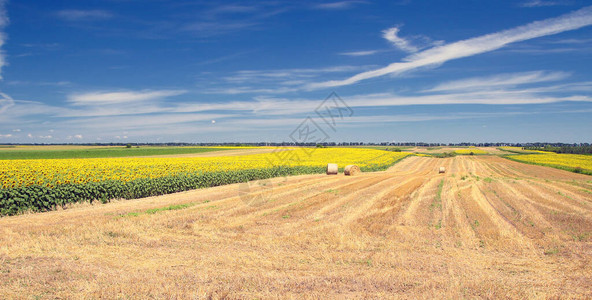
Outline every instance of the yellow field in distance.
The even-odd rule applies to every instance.
[[[558,167],[571,168],[580,168],[592,171],[592,156],[588,155],[566,154],[560,154],[549,152],[539,151],[543,153],[536,154],[518,155],[512,156],[512,159],[519,161],[524,162],[535,164],[545,165]]]
[[[10,160],[0,161],[0,188],[12,188],[35,185],[53,187],[63,184],[78,184],[111,180],[130,181],[142,178],[158,178],[168,176],[205,172],[271,168],[275,166],[289,166],[296,167],[300,166],[321,167],[329,163],[337,163],[341,169],[349,164],[356,164],[361,167],[387,166],[410,154],[402,152],[390,152],[371,149],[349,148],[298,148],[269,153],[235,156],[203,157],[178,157],[174,158],[150,157],[66,159]]]
[[[474,148],[470,148],[466,149],[460,149],[453,151],[457,154],[466,155],[472,154],[470,153],[477,154],[488,154],[488,152],[480,149]]]

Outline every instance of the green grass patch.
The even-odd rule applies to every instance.
[[[488,152],[483,150],[477,149],[469,148],[467,149],[463,149],[455,150],[454,153],[456,153],[458,155],[486,155],[490,153]]]
[[[442,179],[439,184],[438,187],[437,193],[436,195],[436,199],[439,201],[441,201],[441,196],[443,188],[444,183],[444,179]]]
[[[417,152],[417,154],[427,155],[433,157],[438,158],[442,158],[455,157],[457,154],[454,152],[449,152],[435,153]]]
[[[568,195],[565,194],[560,191],[558,191],[557,194],[563,197],[565,197],[572,200],[576,200],[574,199]]]
[[[442,220],[440,219],[436,225],[435,224],[435,228],[438,229],[436,230],[441,229],[442,225]]]
[[[123,216],[131,216],[135,217],[144,214],[154,214],[165,211],[181,210],[195,205],[199,203],[187,203],[185,204],[180,204],[167,206],[158,208],[150,209],[140,212],[132,212],[122,215]]]
[[[169,155],[188,154],[192,154],[226,150],[234,149],[236,148],[218,148],[196,147],[150,147],[130,148],[122,147],[101,147],[85,149],[36,150],[4,150],[0,149],[0,160],[8,160],[45,159],[62,159],[85,158],[129,157],[138,156]]]
[[[591,235],[591,233],[587,232],[585,233],[572,234],[572,237],[574,241],[578,242],[582,242],[587,240]]]
[[[153,214],[164,211],[179,210],[187,208],[194,205],[195,204],[189,203],[186,204],[172,205],[164,207],[152,209],[149,209],[144,212],[147,214]]]
[[[439,184],[437,190],[435,198],[430,207],[430,210],[432,210],[435,208],[442,209],[442,205],[441,196],[443,188],[444,183],[444,179],[442,179]]]

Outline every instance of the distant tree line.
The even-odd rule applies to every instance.
[[[100,146],[122,146],[127,147],[128,144],[134,147],[139,146],[309,146],[313,147],[322,146],[328,147],[333,146],[390,146],[435,147],[449,146],[458,147],[467,147],[471,146],[480,147],[499,147],[506,146],[532,148],[554,147],[557,148],[586,147],[590,148],[592,144],[586,143],[569,144],[561,143],[544,143],[540,142],[530,143],[505,143],[501,142],[481,143],[462,142],[460,143],[436,143],[414,142],[327,142],[317,143],[313,142],[307,143],[284,142],[222,142],[218,143],[212,142],[198,142],[194,143],[180,142],[148,143],[149,142],[119,143],[5,143],[1,145],[77,145]]]
[[[523,147],[524,150],[528,150],[545,151],[558,153],[575,154],[587,154],[592,155],[592,146],[569,146],[567,145],[559,146],[546,145],[542,147],[539,146]]]

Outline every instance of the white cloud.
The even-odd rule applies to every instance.
[[[451,81],[442,83],[431,89],[425,91],[429,92],[442,91],[463,91],[492,88],[498,88],[504,86],[514,86],[524,84],[528,84],[552,81],[556,81],[564,79],[570,76],[570,74],[565,72],[556,72],[534,71],[532,72],[512,73],[466,79]]]
[[[6,84],[11,85],[22,85],[20,86],[28,85],[49,86],[65,86],[73,84],[69,81],[60,81],[54,82],[48,81],[36,82],[26,81],[14,80],[10,80],[12,81],[7,81]]]
[[[406,52],[413,53],[419,51],[419,48],[411,44],[411,42],[405,39],[398,36],[399,28],[397,27],[393,27],[383,31],[383,38],[384,38],[390,42],[396,47]]]
[[[101,132],[110,132],[114,134],[125,135],[136,130],[150,128],[172,128],[180,124],[189,124],[195,126],[198,124],[204,124],[214,119],[222,119],[233,115],[223,114],[209,114],[189,113],[185,114],[173,113],[163,113],[156,115],[128,116],[95,117],[93,118],[81,118],[69,120],[65,120],[60,123],[63,128],[76,128],[80,130],[93,131],[100,129]]]
[[[12,134],[3,134],[5,135],[1,134],[0,133],[0,138],[8,138],[12,137]]]
[[[353,57],[362,56],[366,56],[375,54],[379,52],[378,50],[367,50],[365,51],[359,51],[345,52],[339,53],[339,55],[350,56],[355,56]]]
[[[340,66],[334,66],[314,69],[314,68],[277,69],[269,70],[243,70],[237,71],[231,76],[224,77],[224,80],[234,83],[242,83],[247,82],[260,83],[263,81],[293,80],[300,79],[311,79],[325,74],[358,71],[368,69],[368,66],[338,65]]]
[[[16,119],[27,116],[56,115],[60,113],[66,109],[48,105],[38,102],[33,101],[13,100],[11,98],[11,104],[5,108],[5,111],[0,118],[0,123],[4,123],[8,126],[13,126],[17,124],[21,125],[23,123],[14,123]]]
[[[250,129],[267,130],[274,127],[297,126],[307,114],[313,113],[320,103],[318,98],[302,98],[298,99],[263,97],[259,96],[251,100],[218,102],[207,101],[203,103],[193,102],[178,103],[156,102],[146,113],[126,114],[118,111],[100,112],[102,116],[91,114],[100,106],[83,106],[79,109],[74,109],[45,105],[30,101],[15,100],[15,106],[10,108],[6,115],[11,118],[0,118],[0,123],[6,124],[5,128],[14,128],[16,123],[28,128],[42,125],[45,131],[27,135],[31,140],[50,139],[55,141],[80,139],[84,138],[90,140],[102,136],[112,140],[116,135],[122,140],[125,136],[133,138],[161,135],[202,135],[206,132],[229,132],[233,134]],[[348,119],[347,123],[358,126],[378,120],[382,122],[405,122],[470,118],[475,116],[453,115],[434,116],[418,114],[386,116],[384,108],[397,106],[416,105],[484,104],[493,105],[536,104],[569,101],[592,102],[590,82],[560,82],[568,77],[570,73],[547,71],[533,71],[529,72],[508,73],[481,77],[465,78],[441,83],[415,92],[360,94],[342,98],[351,108],[379,108],[375,117]],[[75,128],[78,135],[64,136],[47,136],[49,127],[57,132],[68,132]],[[137,107],[143,107],[145,102],[139,101]],[[38,118],[40,113],[51,118]],[[110,105],[114,107],[126,106],[125,104]],[[42,123],[42,120],[50,120],[50,123]],[[216,125],[212,127],[212,120],[216,120]]]
[[[277,1],[250,1],[253,3],[243,4],[228,4],[221,1],[217,2],[212,1],[201,4],[195,3],[201,6],[211,7],[202,11],[197,15],[189,14],[190,21],[185,22],[181,19],[182,24],[174,29],[187,33],[200,38],[207,38],[220,35],[234,33],[246,30],[257,29],[263,27],[263,21],[266,19],[288,11],[288,7]],[[156,30],[161,31],[158,27]]]
[[[579,10],[558,17],[530,23],[525,25],[502,31],[435,47],[413,54],[405,58],[403,62],[396,62],[379,69],[363,72],[343,80],[335,80],[309,84],[308,87],[312,89],[349,85],[356,83],[360,81],[390,74],[399,74],[420,68],[430,66],[436,66],[452,60],[471,56],[496,50],[512,43],[518,42],[577,29],[587,26],[592,25],[592,7],[586,7]]]
[[[365,3],[365,1],[340,1],[336,2],[323,3],[315,5],[312,7],[318,9],[331,10],[339,10],[352,8],[355,4]]]
[[[226,5],[222,5],[214,8],[208,11],[207,13],[216,16],[219,14],[227,14],[248,13],[255,12],[259,10],[259,8],[255,6],[243,5],[230,4]]]
[[[85,10],[69,9],[64,10],[60,10],[55,14],[60,18],[69,21],[88,21],[105,19],[109,19],[113,17],[113,14],[107,11],[101,10]]]
[[[319,82],[321,78],[329,74],[336,74],[340,73],[344,74],[357,72],[375,67],[366,65],[361,66],[341,65],[328,67],[318,68],[271,69],[273,70],[241,70],[233,72],[228,76],[222,77],[223,82],[215,83],[207,82],[202,90],[202,93],[209,94],[227,94],[231,95],[240,94],[251,94],[255,93],[266,94],[273,94],[286,93],[303,90],[303,87],[313,82]],[[208,77],[211,78],[210,73]]]
[[[474,104],[502,104],[506,105],[519,104],[531,104],[550,103],[566,101],[580,101],[591,102],[592,98],[588,95],[591,90],[590,82],[575,82],[563,84],[546,84],[566,79],[571,74],[564,72],[533,71],[529,72],[508,73],[482,77],[475,77],[446,82],[411,95],[388,93],[356,95],[347,97],[346,102],[351,107],[367,107],[417,105]],[[285,115],[310,112],[314,110],[319,104],[318,100],[256,97],[254,101],[236,101],[223,103],[189,104],[179,105],[175,110],[180,112],[211,111],[219,110],[224,111],[239,111],[243,114],[250,111],[258,115]],[[557,92],[564,95],[556,96]],[[535,84],[539,86],[527,87]]]
[[[5,5],[6,5],[6,1],[4,0],[0,0],[0,80],[2,80],[2,69],[6,64],[6,59],[4,51],[2,49],[3,46],[6,41],[6,35],[4,31],[4,28],[8,25],[9,21]],[[2,111],[2,100],[0,100],[0,114]]]
[[[8,124],[20,123],[18,124],[34,123],[35,117],[42,111],[55,118],[52,125],[56,132],[66,131],[78,127],[86,137],[89,131],[104,130],[118,134],[125,130],[136,131],[142,128],[168,128],[182,124],[198,124],[207,123],[213,120],[224,120],[224,124],[229,124],[228,120],[241,117],[254,118],[257,122],[261,116],[290,116],[309,113],[315,110],[319,104],[319,99],[296,99],[263,97],[259,96],[247,101],[206,102],[200,103],[193,102],[162,104],[147,111],[134,114],[115,111],[106,111],[93,114],[95,107],[91,105],[89,109],[71,110],[50,106],[39,106],[36,102],[18,101],[8,114],[16,119],[7,120]],[[534,104],[567,101],[592,101],[590,96],[591,86],[589,82],[576,82],[556,84],[547,83],[565,79],[570,74],[562,72],[534,71],[527,72],[499,74],[490,76],[468,78],[447,82],[413,93],[402,94],[394,93],[364,94],[349,96],[344,99],[350,107],[383,107],[409,105],[483,104]]]
[[[205,21],[196,22],[189,24],[185,25],[182,29],[183,31],[190,32],[195,35],[203,38],[230,33],[253,27],[259,24],[258,22],[247,20],[244,21],[232,20],[222,22],[218,21]]]
[[[21,132],[21,129],[14,129],[11,131],[16,132]]]
[[[134,115],[154,113],[162,112],[168,109],[157,103],[145,102],[138,102],[136,103],[124,103],[109,105],[101,105],[83,106],[79,109],[64,108],[54,113],[56,116],[63,117],[84,117],[103,116],[126,115]]]
[[[501,105],[532,104],[536,104],[551,103],[567,101],[592,102],[592,97],[581,95],[567,96],[561,97],[538,95],[523,91],[502,90],[498,91],[444,94],[417,96],[407,96],[389,93],[364,95],[350,97],[347,103],[352,107],[402,106],[409,105],[435,105],[458,104],[478,104]]]
[[[4,113],[9,108],[14,106],[14,101],[10,96],[0,92],[0,114]]]
[[[203,92],[206,94],[224,94],[228,95],[247,94],[277,94],[297,91],[300,89],[294,88],[283,87],[277,88],[262,88],[240,87],[234,87],[230,88],[226,88],[210,89]]]
[[[566,5],[570,4],[569,1],[564,0],[560,1],[551,1],[535,0],[531,0],[525,2],[520,5],[523,7],[542,7],[549,6]]]
[[[561,40],[549,41],[549,43],[556,44],[584,44],[591,43],[592,41],[592,39],[559,39]]]
[[[185,94],[188,91],[182,90],[161,90],[153,91],[146,90],[142,91],[134,91],[112,92],[89,92],[69,95],[68,100],[71,103],[75,105],[94,105],[115,104],[146,101],[148,100],[152,100]]]

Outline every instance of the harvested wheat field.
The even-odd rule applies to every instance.
[[[242,299],[273,298],[411,298],[424,297],[546,298],[551,297],[592,298],[592,177],[540,166],[527,165],[493,156],[459,156],[452,158],[409,157],[384,172],[366,172],[353,176],[307,175],[269,180],[248,186],[236,184],[157,197],[117,202],[104,205],[78,205],[68,210],[1,218],[0,223],[0,298],[166,298],[238,298]],[[438,174],[439,167],[446,167],[446,173]]]

